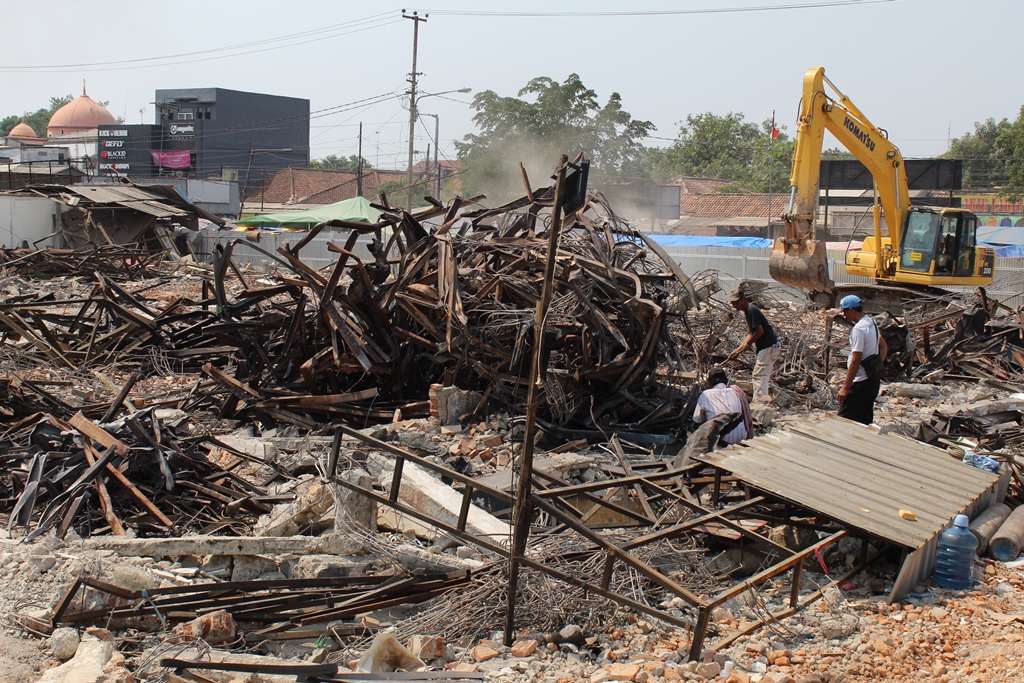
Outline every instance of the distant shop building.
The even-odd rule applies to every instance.
[[[246,184],[248,179],[268,176],[284,168],[309,166],[310,100],[217,88],[156,90],[157,119],[151,140],[150,157],[155,175],[185,176],[204,179],[214,177]],[[145,138],[145,132],[139,131],[140,138]]]

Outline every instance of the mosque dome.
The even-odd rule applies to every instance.
[[[38,136],[32,128],[22,120],[21,122],[14,126],[8,134],[7,137],[30,140],[28,139],[38,139]]]
[[[93,130],[102,125],[116,124],[116,119],[108,110],[88,96],[83,90],[83,94],[71,102],[58,109],[52,116],[47,126],[47,133],[49,137],[80,131]]]

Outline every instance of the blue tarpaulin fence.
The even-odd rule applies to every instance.
[[[652,234],[648,236],[662,246],[700,247],[756,248],[761,249],[772,246],[772,241],[766,238],[746,237],[727,237],[684,235],[670,235]],[[998,244],[981,243],[995,248],[997,257],[1005,258],[1024,258],[1024,244],[998,245]]]
[[[685,246],[689,247],[704,246],[741,248],[763,248],[772,246],[772,241],[766,238],[746,237],[729,237],[651,234],[648,236],[662,246]]]

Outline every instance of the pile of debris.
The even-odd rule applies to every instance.
[[[546,247],[541,209],[551,204],[550,190],[539,190],[529,199],[495,210],[460,211],[461,201],[416,215],[386,211],[377,226],[353,225],[346,243],[330,245],[341,257],[322,274],[301,262],[301,249],[324,225],[278,254],[265,253],[286,275],[250,283],[230,258],[234,248],[262,249],[249,241],[234,243],[215,254],[212,276],[203,282],[202,298],[153,302],[139,289],[133,293],[97,271],[95,288],[86,298],[57,300],[51,295],[24,295],[2,307],[0,333],[26,351],[35,363],[79,368],[113,361],[132,366],[157,353],[190,372],[201,369],[221,387],[220,416],[313,427],[322,419],[342,419],[355,424],[390,422],[397,410],[405,417],[427,417],[429,385],[441,383],[482,391],[484,400],[517,411],[525,399],[533,319]],[[686,393],[655,375],[655,369],[684,370],[678,344],[669,333],[667,320],[697,302],[697,293],[672,261],[655,245],[614,215],[600,196],[594,196],[566,227],[557,256],[558,268],[545,352],[549,360],[543,391],[542,419],[556,426],[664,432],[674,427]],[[362,262],[352,251],[361,234],[392,232],[386,243],[372,241],[373,262]],[[442,226],[429,234],[417,219],[442,217]],[[242,288],[232,297],[225,283],[231,274]],[[9,406],[20,418],[31,413],[32,405]]]
[[[788,348],[774,375],[773,403],[753,407],[759,433],[787,421],[789,430],[716,455],[718,419],[700,440],[684,434],[706,371],[726,358],[746,334],[744,319],[720,300],[714,271],[687,278],[670,258],[593,193],[562,221],[557,250],[547,250],[556,189],[526,190],[526,197],[493,210],[457,200],[406,213],[384,204],[378,224],[326,223],[273,253],[246,239],[215,249],[212,266],[146,256],[142,247],[94,246],[59,252],[3,252],[0,287],[15,292],[0,308],[0,508],[10,519],[0,549],[0,576],[12,583],[0,600],[9,627],[50,637],[54,656],[78,659],[67,628],[89,627],[77,649],[153,680],[373,680],[403,668],[402,680],[498,679],[750,682],[751,677],[810,673],[828,658],[795,645],[803,638],[852,643],[868,605],[884,619],[874,594],[901,600],[928,576],[922,552],[951,509],[984,504],[1010,487],[1009,503],[1024,495],[1016,454],[1021,446],[1021,313],[997,308],[980,295],[963,295],[941,316],[913,308],[882,323],[892,351],[889,383],[879,419],[904,435],[926,421],[934,445],[988,454],[1006,463],[1002,475],[960,469],[939,450],[847,423],[806,422],[808,411],[833,409],[848,332],[831,313],[792,303],[775,287],[748,288]],[[911,471],[892,452],[901,446],[941,480],[942,501],[928,499],[910,482],[916,525],[895,512],[884,473]],[[524,477],[526,396],[539,386],[539,449]],[[328,227],[349,231],[329,248],[339,259],[318,271],[302,251]],[[770,455],[815,472],[819,484],[799,491],[799,476],[753,476]],[[550,256],[553,294],[539,350],[534,322]],[[235,262],[236,249],[252,249],[271,266],[260,273]],[[926,669],[924,657],[908,651],[904,661]],[[730,361],[740,378],[753,357]],[[117,660],[110,629],[131,661]],[[540,357],[539,383],[530,382],[533,356]],[[834,505],[845,490],[864,500]],[[860,596],[855,609],[841,593]]]
[[[66,423],[51,415],[42,415],[13,426],[0,446],[3,470],[0,474],[0,505],[9,512],[8,533],[17,526],[32,530],[24,538],[28,542],[54,529],[56,538],[63,539],[71,528],[84,537],[108,532],[118,536],[179,534],[191,531],[203,533],[249,533],[259,514],[270,512],[275,497],[212,460],[200,448],[205,441],[238,454],[234,464],[249,456],[212,437],[183,438],[174,431],[189,419],[181,410],[147,408],[110,423],[110,412],[101,427],[78,412]]]

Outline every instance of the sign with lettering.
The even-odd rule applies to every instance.
[[[151,156],[154,163],[164,168],[177,169],[189,168],[191,165],[191,153],[186,150],[181,151],[151,151]]]
[[[195,123],[171,123],[168,127],[168,131],[170,136],[176,139],[187,139],[194,138],[195,134]]]

